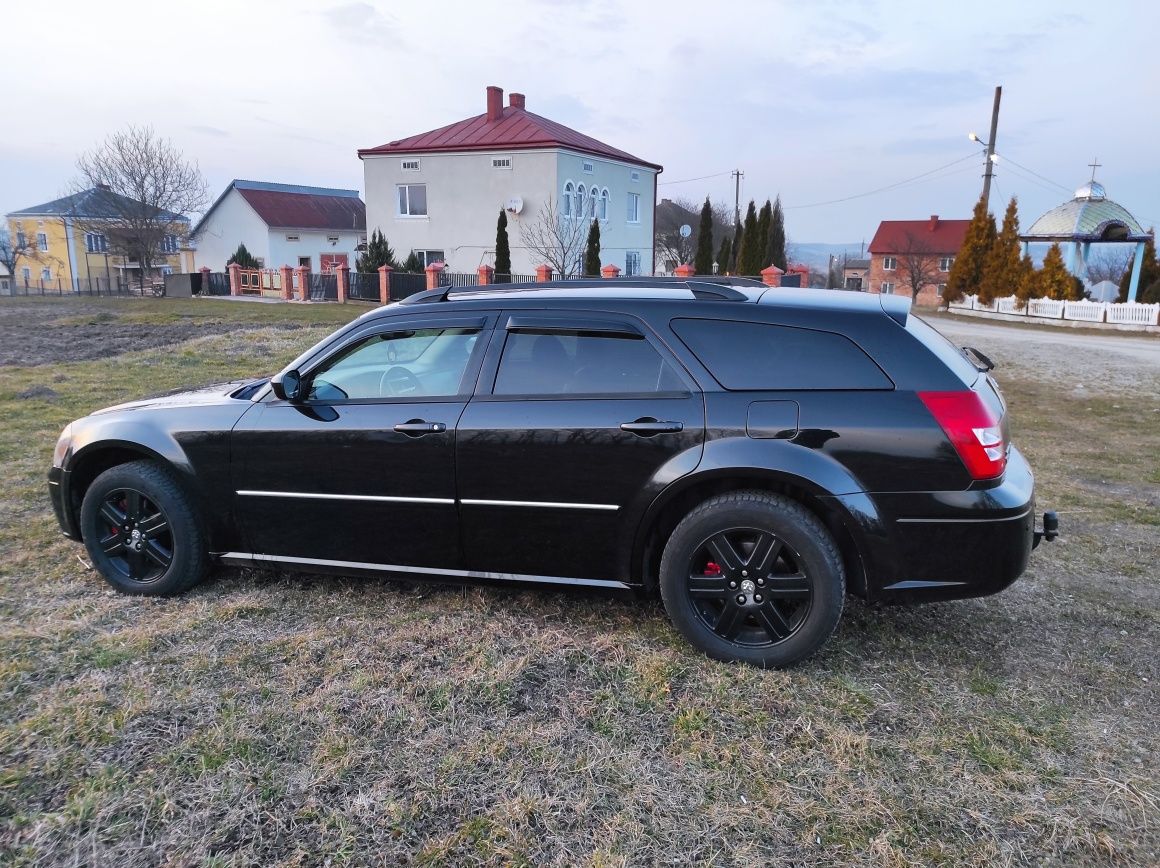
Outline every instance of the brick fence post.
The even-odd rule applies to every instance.
[[[288,265],[284,265],[279,268],[282,300],[288,301],[292,299],[293,287],[293,269]]]
[[[200,279],[201,279],[200,290],[201,294],[208,296],[211,270],[208,266],[203,266],[199,269]]]
[[[601,267],[601,277],[607,279],[614,279],[618,277],[621,271],[619,267],[613,264],[609,264]]]
[[[772,264],[766,268],[761,270],[760,275],[763,283],[768,286],[773,287],[779,287],[781,284],[781,277],[786,272]]]
[[[349,267],[346,263],[340,262],[335,267],[337,290],[337,299],[339,303],[346,303],[349,295]]]
[[[384,264],[378,268],[379,278],[380,301],[382,305],[390,304],[390,275],[392,270],[391,266]]]
[[[295,277],[298,283],[299,293],[299,300],[304,302],[309,300],[309,277],[310,271],[309,267],[300,265],[294,268]]]
[[[490,285],[494,283],[494,268],[485,264],[479,266],[477,270],[478,276],[478,285],[485,286]]]
[[[542,264],[536,267],[536,282],[549,282],[552,278],[552,269],[550,265],[546,264]]]
[[[426,288],[430,290],[439,288],[440,275],[446,264],[437,261],[432,263],[425,268],[426,280]]]
[[[240,277],[241,267],[238,263],[230,263],[227,267],[230,285],[230,294],[234,296],[239,296],[242,294],[241,287],[241,281]]]
[[[695,268],[690,264],[686,263],[678,266],[674,271],[674,275],[679,278],[686,279],[695,276]]]

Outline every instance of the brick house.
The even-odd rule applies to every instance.
[[[927,220],[882,221],[869,246],[870,264],[868,285],[862,288],[874,293],[905,294],[912,296],[916,305],[937,307],[952,264],[964,241],[969,220],[942,220],[935,214]]]

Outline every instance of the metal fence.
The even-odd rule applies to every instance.
[[[213,272],[204,276],[208,279],[200,280],[197,294],[209,296],[227,296],[231,294],[231,288],[228,274],[223,272]]]
[[[380,278],[378,273],[369,273],[349,272],[349,280],[348,297],[353,300],[380,302]]]
[[[337,274],[332,273],[310,273],[309,278],[309,300],[314,301],[337,301],[338,297],[337,284]]]
[[[396,301],[426,290],[426,277],[425,273],[392,272],[390,276],[390,301]]]
[[[511,283],[532,283],[536,282],[536,275],[512,274],[502,274],[496,273],[493,278],[493,282],[497,284],[504,283],[504,284]]]
[[[99,296],[158,295],[163,294],[163,284],[155,284],[151,281],[146,282],[143,289],[135,283],[130,283],[105,277],[72,279],[56,278],[49,280],[25,280],[21,278],[9,278],[0,281],[0,296],[57,296],[76,295]]]
[[[478,277],[478,273],[453,273],[444,271],[439,274],[440,286],[457,287],[469,287],[478,285],[479,281]]]

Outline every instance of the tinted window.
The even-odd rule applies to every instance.
[[[591,394],[668,392],[685,390],[684,384],[644,338],[577,331],[553,331],[513,331],[508,333],[493,392],[504,395],[527,394]]]
[[[906,330],[913,335],[967,385],[973,384],[979,375],[979,371],[960,348],[950,341],[933,327],[911,312],[907,319]]]
[[[311,400],[328,401],[391,398],[447,397],[459,394],[461,382],[479,335],[478,329],[464,328],[420,329],[378,334],[360,342],[328,361],[313,375],[309,396]]]
[[[828,332],[759,323],[692,319],[678,319],[671,322],[672,329],[721,384],[729,390],[808,390],[891,389],[893,384],[865,352],[844,336]]]

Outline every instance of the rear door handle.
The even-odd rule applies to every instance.
[[[650,437],[665,433],[676,433],[683,430],[683,422],[659,421],[651,417],[644,417],[631,422],[620,423],[620,429],[643,437]]]
[[[408,436],[415,437],[430,433],[444,433],[447,429],[446,424],[441,422],[429,422],[419,419],[412,419],[407,422],[394,425],[393,430]]]

